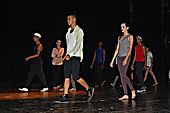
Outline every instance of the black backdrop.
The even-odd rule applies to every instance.
[[[47,79],[49,85],[51,85],[52,76],[51,69],[51,51],[55,44],[56,39],[60,38],[64,41],[65,37],[65,33],[68,28],[66,21],[66,13],[71,12],[75,12],[78,14],[79,24],[83,29],[85,33],[84,42],[84,59],[81,66],[81,76],[87,79],[90,75],[90,71],[89,67],[93,56],[93,52],[96,47],[98,42],[102,41],[107,52],[106,62],[105,69],[105,75],[108,80],[113,76],[112,70],[109,66],[109,64],[113,55],[115,41],[120,32],[120,22],[125,20],[130,21],[132,26],[133,34],[142,36],[144,40],[144,43],[150,47],[153,53],[154,57],[154,71],[158,79],[161,84],[167,83],[167,69],[165,59],[164,46],[164,36],[162,32],[163,28],[162,23],[162,19],[164,19],[162,15],[162,0],[156,0],[151,1],[145,0],[138,1],[138,0],[132,1],[127,0],[115,1],[101,1],[97,0],[91,1],[86,0],[82,1],[78,0],[47,0],[7,0],[0,3],[0,8],[1,22],[0,29],[1,27],[0,35],[1,39],[0,62],[1,62],[0,69],[0,87],[18,87],[24,84],[26,80],[28,71],[29,63],[24,60],[32,51],[34,44],[32,37],[33,33],[36,31],[40,32],[43,35],[41,41],[44,47],[43,53],[44,69]],[[39,79],[35,78],[32,85],[39,85],[40,83]]]

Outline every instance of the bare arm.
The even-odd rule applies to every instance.
[[[37,48],[37,50],[38,50],[36,54],[28,57],[24,59],[27,61],[32,58],[34,58],[38,57],[43,49],[43,47],[41,43]]]
[[[116,57],[118,53],[119,45],[119,43],[117,41],[117,45],[114,55],[110,64],[111,67],[113,67],[114,60]],[[118,40],[119,40],[120,37],[118,37]]]
[[[103,52],[103,56],[102,67],[101,66],[102,70],[104,67],[106,54],[106,50],[103,49],[102,52]]]
[[[95,49],[92,62],[90,68],[93,68],[93,65],[95,61],[96,57],[96,51]]]
[[[147,65],[147,61],[146,54],[146,49],[144,45],[142,48],[144,55],[145,61],[143,69],[146,69]]]
[[[51,57],[55,58],[56,56],[54,53],[55,49],[54,47],[52,51]]]

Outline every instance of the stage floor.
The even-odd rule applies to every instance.
[[[133,113],[153,113],[151,112],[160,113],[169,113],[170,111],[170,85],[166,85],[162,86],[155,86],[157,87],[150,86],[146,86],[148,87],[146,92],[144,93],[137,93],[137,97],[133,100],[129,99],[130,100],[126,100],[118,101],[118,98],[122,96],[122,88],[118,87],[112,88],[114,87],[109,87],[97,88],[94,95],[94,98],[89,102],[76,103],[62,104],[55,103],[55,101],[64,93],[62,92],[56,91],[52,89],[51,89],[47,92],[42,92],[41,93],[39,89],[32,89],[28,92],[21,92],[17,89],[5,88],[7,89],[1,88],[0,91],[0,109],[1,113],[16,113],[20,112],[25,113],[73,113],[71,112],[80,113]],[[73,91],[69,93],[69,96],[71,100],[81,100],[86,97],[86,91],[82,91],[78,90],[80,91]]]

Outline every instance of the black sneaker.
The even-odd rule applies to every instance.
[[[147,87],[146,86],[142,86],[139,91],[138,89],[137,92],[142,93],[140,92],[145,92]]]
[[[59,101],[64,102],[65,101],[69,101],[68,94],[66,94],[62,95],[59,99]]]
[[[94,93],[94,87],[90,86],[87,92],[88,100],[89,102],[92,98]]]

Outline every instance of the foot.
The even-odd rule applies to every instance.
[[[157,86],[159,84],[157,83],[156,83],[151,86]]]
[[[94,90],[94,87],[90,86],[88,90],[87,91],[88,100],[89,102],[92,98],[94,93],[95,88]]]
[[[63,94],[59,99],[59,101],[64,102],[65,101],[69,101],[68,94]]]
[[[48,88],[44,88],[40,91],[43,92],[48,91],[50,89]]]
[[[28,88],[19,88],[20,91],[28,91]]]
[[[138,89],[137,92],[141,93],[146,91],[147,86],[146,88],[146,86],[142,86],[139,91]]]
[[[62,88],[61,85],[61,84],[56,87],[57,89],[61,89]]]
[[[59,89],[55,86],[52,88],[55,90]]]
[[[76,91],[76,88],[72,88],[68,91]]]
[[[117,99],[120,100],[128,100],[130,98],[126,95],[122,96],[124,97]]]
[[[64,91],[64,89],[62,87],[61,89],[57,89],[60,91]]]
[[[59,86],[54,86],[53,89],[55,90],[63,88],[60,86],[62,85],[57,85]]]
[[[123,87],[121,84],[119,87]]]
[[[135,92],[137,91],[133,90],[132,93],[132,98],[133,100],[136,96],[136,93]]]
[[[96,85],[94,86],[97,88],[100,86]]]
[[[112,83],[109,84],[113,87],[116,86]]]
[[[104,80],[101,85],[101,86],[105,86],[104,85],[106,81],[107,80]]]

